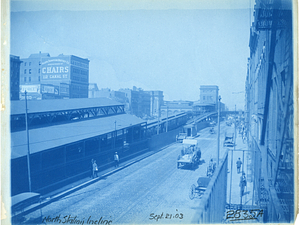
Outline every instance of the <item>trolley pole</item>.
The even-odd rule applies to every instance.
[[[220,144],[220,106],[221,96],[219,96],[218,101],[219,99],[218,104],[218,129],[217,144],[217,165],[219,165],[219,160]]]
[[[28,121],[28,115],[27,110],[28,112],[27,105],[27,93],[25,89],[25,122],[26,126],[27,142],[27,161],[28,175],[29,191],[30,193],[31,191],[31,180],[30,163],[30,151],[29,138]]]

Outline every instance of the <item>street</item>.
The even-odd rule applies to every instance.
[[[105,223],[109,224],[120,223],[164,223],[181,223],[185,224],[190,223],[193,217],[195,210],[199,204],[200,199],[189,200],[189,190],[192,184],[197,184],[197,179],[202,176],[206,176],[206,169],[211,158],[216,160],[217,150],[217,133],[210,134],[209,127],[198,132],[198,138],[202,154],[202,163],[194,170],[186,168],[177,169],[176,162],[182,147],[182,143],[175,143],[156,153],[95,183],[71,194],[57,201],[50,204],[42,209],[43,215],[43,222],[47,224],[60,223],[96,224]],[[221,124],[220,147],[220,158],[223,158],[226,149],[222,146],[225,131],[229,128],[223,123]],[[39,210],[27,215],[27,219],[40,217]]]

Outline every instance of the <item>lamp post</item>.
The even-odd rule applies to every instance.
[[[30,153],[29,136],[28,124],[28,120],[27,116],[28,118],[27,111],[28,111],[27,106],[27,93],[25,89],[25,123],[26,127],[27,141],[27,161],[28,175],[29,191],[30,193],[31,191],[31,180],[30,163]]]
[[[221,97],[219,94],[218,103],[218,129],[217,144],[217,165],[219,165],[219,160],[220,144],[220,105]]]

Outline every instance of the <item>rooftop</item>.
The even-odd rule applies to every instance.
[[[52,148],[58,147],[66,144],[90,138],[114,131],[115,129],[115,123],[117,131],[118,130],[131,126],[140,124],[145,122],[145,121],[135,116],[127,114],[118,115],[101,118],[74,123],[70,123],[66,124],[48,127],[30,130],[30,150],[31,154]],[[11,157],[12,159],[20,157],[27,155],[27,146],[26,131],[17,132],[11,133]]]
[[[29,113],[52,112],[59,111],[79,109],[90,108],[94,107],[109,106],[123,105],[123,104],[113,100],[106,98],[77,98],[75,99],[57,99],[37,100],[33,100],[27,101],[28,114]],[[25,112],[25,101],[11,101],[11,115],[24,114]]]
[[[32,54],[28,57],[31,58],[39,58],[46,57],[50,57],[50,54],[48,53],[44,53],[38,52],[40,53]]]

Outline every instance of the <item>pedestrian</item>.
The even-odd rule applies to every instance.
[[[98,167],[96,163],[96,160],[94,160],[93,165],[93,178],[98,177]]]
[[[243,143],[245,143],[246,139],[247,141],[246,132],[244,132],[243,135],[242,140],[243,138]]]
[[[90,177],[93,178],[93,169],[94,159],[92,159],[90,165]]]
[[[237,163],[236,161],[237,167],[237,172],[239,175],[240,171],[240,170],[242,163],[239,157]]]
[[[244,194],[244,190],[247,185],[246,177],[244,172],[242,172],[242,176],[240,178],[240,185],[239,183],[240,190],[240,194],[241,198],[242,198]]]
[[[114,155],[115,168],[119,167],[119,157],[116,151]]]

